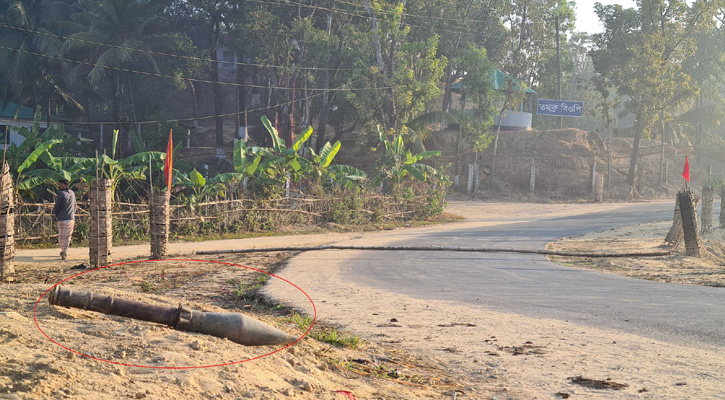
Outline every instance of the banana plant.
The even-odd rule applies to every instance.
[[[189,206],[192,211],[202,202],[206,199],[219,198],[226,198],[226,184],[232,182],[238,181],[243,179],[244,174],[235,172],[220,174],[213,177],[214,178],[207,179],[194,168],[189,174],[177,173],[177,178],[180,184],[191,189],[191,193],[187,197]]]
[[[359,183],[366,179],[366,174],[362,171],[353,167],[345,165],[330,165],[342,146],[338,139],[333,146],[328,141],[320,150],[320,155],[316,154],[313,149],[309,149],[312,156],[310,160],[303,159],[305,170],[310,178],[318,184],[322,181],[320,180],[329,178],[335,183],[339,184],[351,190],[356,189]]]
[[[377,173],[371,180],[371,184],[378,185],[387,179],[394,184],[398,184],[406,177],[425,182],[434,179],[445,181],[448,178],[441,174],[434,168],[428,165],[419,163],[423,159],[440,156],[441,151],[427,151],[413,155],[410,150],[405,148],[402,135],[396,134],[392,140],[388,140],[386,133],[378,126],[379,139],[384,148],[384,152],[377,166]]]
[[[258,172],[262,179],[261,183],[273,183],[282,184],[286,178],[288,174],[293,181],[298,181],[300,177],[301,163],[302,158],[298,153],[302,146],[312,136],[312,127],[308,126],[299,136],[292,146],[287,148],[284,141],[279,135],[277,130],[271,124],[267,118],[263,115],[262,122],[269,133],[273,144],[271,151],[261,148],[252,148],[253,154],[262,156],[261,164]]]

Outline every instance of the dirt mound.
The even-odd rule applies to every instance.
[[[593,199],[593,181],[602,179],[605,199],[614,200],[649,199],[671,197],[683,185],[681,176],[686,154],[674,147],[666,144],[664,150],[665,182],[660,181],[662,146],[660,142],[646,141],[641,142],[639,152],[640,159],[635,175],[634,191],[630,190],[627,180],[633,148],[633,138],[602,138],[598,133],[572,129],[561,130],[500,132],[496,159],[495,178],[492,185],[483,181],[483,190],[531,195],[532,171],[534,175],[534,195],[540,198],[560,200]],[[689,153],[692,180],[690,186],[700,189],[706,182],[716,180],[725,175],[725,165],[719,160]],[[493,167],[493,144],[479,159],[485,172],[480,176],[489,175]]]
[[[530,191],[533,169],[535,193],[552,198],[572,198],[589,197],[591,192],[592,169],[595,164],[597,172],[604,170],[604,160],[606,160],[606,145],[598,133],[572,129],[562,129],[547,131],[535,131],[501,132],[499,138],[496,159],[495,178],[500,190],[515,191]],[[483,166],[489,171],[493,169],[493,145],[483,155]]]

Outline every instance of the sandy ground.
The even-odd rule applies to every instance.
[[[132,367],[98,361],[70,352],[50,342],[35,325],[32,312],[37,299],[53,282],[77,273],[69,268],[87,258],[87,249],[73,248],[66,263],[58,261],[56,250],[19,250],[17,270],[21,283],[0,286],[0,399],[89,398],[175,398],[274,399],[291,397],[307,399],[351,399],[337,390],[349,391],[357,399],[434,399],[665,398],[722,398],[725,388],[725,361],[721,348],[695,348],[557,321],[501,314],[452,302],[426,302],[341,281],[338,271],[343,257],[330,257],[329,261],[301,268],[311,253],[299,255],[278,274],[306,291],[314,301],[320,321],[359,335],[366,342],[361,350],[344,349],[306,338],[292,347],[257,360],[209,368],[175,370]],[[52,308],[43,300],[37,310],[38,325],[56,341],[80,353],[120,363],[154,367],[226,364],[269,352],[276,348],[247,348],[217,338],[174,331],[163,326],[70,309]],[[175,307],[180,302],[207,311],[245,311],[289,333],[301,332],[290,320],[258,305],[256,298],[240,301],[231,293],[245,279],[253,283],[257,274],[189,261],[121,266],[74,278],[76,287]],[[455,202],[448,211],[468,218],[456,227],[472,227],[615,209],[619,204],[516,204]],[[412,235],[441,226],[372,233],[343,233],[170,244],[170,252],[177,258],[199,259],[192,251],[252,247],[317,245],[335,242],[369,244],[383,243],[401,232]],[[239,257],[228,255],[208,258],[267,270],[284,259],[281,254]],[[269,281],[264,292],[312,314],[308,300],[287,297],[300,295],[275,278]],[[115,247],[116,261],[148,256],[148,246]],[[569,379],[581,376],[594,382]]]
[[[391,347],[365,342],[360,350],[336,346],[307,337],[290,347],[269,355],[285,346],[247,347],[222,339],[205,335],[176,331],[167,326],[80,310],[47,305],[47,297],[40,301],[34,314],[37,299],[52,284],[82,271],[67,268],[49,269],[38,263],[18,264],[20,284],[4,285],[0,291],[0,399],[37,399],[56,398],[97,399],[138,398],[163,399],[275,399],[291,397],[305,399],[346,399],[345,391],[358,399],[386,399],[437,398],[459,386],[454,379],[434,364]],[[162,261],[118,265],[83,274],[64,283],[65,287],[176,308],[180,303],[201,311],[216,312],[243,312],[298,337],[304,333],[285,310],[263,304],[254,296],[253,285],[267,274],[236,266],[196,261]],[[265,272],[287,259],[284,253],[241,256],[216,256],[213,260],[236,265],[248,265]],[[44,334],[59,344],[53,344]]]
[[[578,268],[587,268],[635,278],[674,283],[725,287],[725,229],[715,229],[701,236],[706,253],[698,258],[685,256],[683,244],[674,249],[662,245],[672,224],[671,220],[652,223],[633,225],[571,238],[564,238],[547,246],[550,250],[570,252],[597,252],[604,248],[608,251],[624,253],[629,252],[651,252],[673,250],[673,255],[665,257],[639,258],[575,258],[551,257],[552,261]]]
[[[447,367],[448,371],[459,377],[464,386],[459,393],[460,398],[535,399],[563,398],[618,399],[640,398],[645,399],[718,399],[725,393],[725,361],[722,347],[689,347],[610,330],[585,327],[563,321],[500,313],[455,302],[425,301],[358,285],[344,280],[338,272],[348,257],[360,257],[361,253],[329,254],[325,263],[320,263],[311,252],[294,258],[281,276],[305,288],[314,299],[321,319],[382,343],[389,343]],[[621,204],[590,205],[489,204],[453,203],[448,211],[469,218],[457,226],[466,228],[501,223],[518,222],[539,218],[617,209]],[[305,303],[273,282],[264,289],[270,296],[304,309]],[[343,242],[343,244],[380,245],[390,239],[383,234]],[[434,227],[407,230],[401,234],[409,237]]]

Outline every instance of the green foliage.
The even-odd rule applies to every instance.
[[[155,283],[153,282],[145,281],[134,285],[138,286],[141,292],[146,293],[153,293],[157,291],[157,288]]]
[[[378,185],[384,181],[388,181],[394,186],[398,186],[406,176],[423,182],[430,181],[445,181],[448,179],[442,175],[434,168],[428,165],[417,162],[424,159],[441,155],[440,151],[429,151],[413,155],[410,150],[406,149],[401,134],[395,135],[392,140],[388,140],[386,133],[378,126],[379,139],[384,151],[377,165],[377,174],[371,181],[371,185]]]
[[[299,314],[293,311],[290,315],[285,318],[286,321],[291,323],[295,325],[298,329],[304,332],[308,330],[313,321],[313,320],[310,316],[304,315]]]
[[[309,336],[319,341],[331,344],[335,346],[357,350],[362,346],[362,340],[357,336],[340,332],[335,327],[328,327],[321,329],[312,331]]]

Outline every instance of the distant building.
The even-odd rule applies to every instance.
[[[526,94],[526,100],[519,105],[518,110],[508,110],[504,111],[501,121],[501,130],[515,131],[531,129],[532,124],[534,97],[538,93],[529,88],[524,88],[519,82],[498,69],[494,69],[491,78],[494,90],[504,92],[508,90],[510,82],[512,85],[512,89],[516,91],[523,90]],[[463,86],[464,77],[448,87],[453,92],[459,94]],[[498,114],[494,116],[494,127],[498,126],[499,118]],[[461,99],[462,108],[466,108],[465,103],[465,99]]]
[[[8,145],[13,144],[19,146],[26,139],[17,132],[21,128],[31,129],[34,121],[34,112],[32,108],[25,106],[19,106],[17,103],[11,102],[4,103],[0,102],[0,148],[5,148],[5,137],[6,131],[10,133],[7,141]],[[45,122],[39,122],[40,127],[47,128],[48,124]]]

